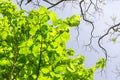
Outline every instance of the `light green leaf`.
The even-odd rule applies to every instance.
[[[55,73],[54,72],[50,72],[50,74],[53,78],[55,75]]]
[[[0,54],[4,52],[3,48],[0,46]]]
[[[24,47],[26,48],[20,48],[19,53],[20,54],[22,54],[27,55],[31,53],[32,52],[28,49],[30,48]]]
[[[75,72],[72,68],[68,67],[67,66],[67,70],[71,72]]]
[[[49,69],[46,67],[44,68],[42,68],[41,71],[45,74],[49,73]]]
[[[55,13],[56,12],[51,11],[48,15],[49,15],[51,21],[52,20],[54,22],[56,20],[57,16]]]
[[[75,67],[71,62],[70,64],[70,68],[75,72]]]
[[[49,58],[47,54],[45,53],[43,54],[45,62],[48,63],[49,62]]]
[[[49,16],[47,15],[43,17],[40,18],[42,19],[41,23],[44,23],[48,21],[49,20]]]
[[[35,57],[37,57],[40,52],[40,45],[35,45],[37,46],[34,45],[32,49],[32,52]]]
[[[55,76],[59,78],[63,76],[60,74],[55,74]]]
[[[72,27],[77,26],[79,25],[81,17],[78,15],[73,15],[72,17],[68,18],[66,19],[68,20],[65,20],[66,23]]]
[[[35,34],[37,30],[36,28],[31,28],[31,30],[29,32],[31,36],[35,35]]]
[[[0,59],[0,65],[3,66],[10,65],[10,64],[9,60],[8,60],[4,58],[2,59]]]
[[[39,12],[41,14],[46,14],[48,12],[47,8],[43,7],[40,7]]]
[[[33,45],[33,40],[32,39],[28,39],[27,44],[28,48],[29,47]]]
[[[106,65],[106,60],[103,58],[99,59],[99,60],[96,64],[96,68],[102,68],[103,69]]]
[[[61,35],[63,36],[61,37],[63,41],[68,41],[70,38],[70,34],[67,33],[69,32],[65,32]]]
[[[58,53],[61,57],[63,52],[63,47],[58,47],[56,50],[57,54]]]
[[[68,48],[67,54],[73,56],[74,54],[74,50],[70,48],[69,50]]]
[[[64,72],[65,68],[65,66],[63,65],[59,66],[58,65],[55,69],[54,68],[55,72]]]
[[[5,40],[7,37],[7,32],[5,31],[4,30],[1,34],[3,40]]]

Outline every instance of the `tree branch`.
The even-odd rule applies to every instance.
[[[94,37],[93,34],[95,26],[94,26],[93,22],[85,18],[85,14],[87,14],[83,12],[83,10],[82,3],[86,0],[81,0],[79,3],[80,11],[81,9],[81,14],[83,18],[84,21],[90,23],[92,27],[92,29],[90,35],[91,35],[89,44],[86,46],[90,46],[92,43],[92,38]],[[90,9],[91,2],[87,9],[88,12],[89,7]]]
[[[108,55],[106,50],[101,44],[101,40],[109,34],[110,30],[112,30],[117,27],[120,26],[120,23],[116,24],[110,27],[105,34],[101,36],[98,40],[98,44],[100,48],[104,51],[106,59],[107,60],[108,59]]]
[[[11,77],[15,69],[17,60],[18,48],[18,41],[19,40],[15,39],[15,45],[13,47],[14,59],[14,60],[11,71],[10,75],[9,80],[12,80],[12,77]]]
[[[67,1],[65,0],[61,0],[51,6],[46,9],[48,9],[52,8],[61,3],[64,1]]]

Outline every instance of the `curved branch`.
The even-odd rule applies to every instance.
[[[120,26],[120,21],[119,23],[112,26],[107,30],[107,32],[98,39],[98,43],[99,47],[105,52],[106,61],[108,57],[107,51],[101,44],[101,40],[109,34],[110,30],[115,30],[113,29],[119,26]]]
[[[80,8],[82,17],[83,17],[83,20],[91,24],[92,25],[92,29],[90,35],[91,35],[89,44],[87,45],[91,45],[92,41],[93,36],[94,38],[93,34],[95,27],[92,21],[89,20],[85,18],[85,13],[83,11],[82,4],[84,1],[85,0],[81,0],[79,3]],[[90,8],[91,2],[87,9],[88,10]]]

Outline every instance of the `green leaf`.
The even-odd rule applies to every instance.
[[[45,53],[43,54],[45,62],[48,63],[49,59],[48,55]]]
[[[55,72],[59,73],[57,72],[64,72],[65,68],[65,66],[63,65],[59,66],[58,65],[55,69],[54,68]]]
[[[71,62],[70,64],[70,68],[75,72],[75,67]]]
[[[20,48],[19,53],[20,54],[22,54],[27,55],[31,53],[32,52],[28,49],[30,48],[24,47],[26,48]]]
[[[69,50],[68,48],[67,54],[73,56],[74,54],[74,50],[70,48]]]
[[[54,72],[50,72],[50,74],[53,78],[55,75],[55,73]]]
[[[63,24],[63,20],[59,19],[58,19],[54,21],[53,20],[53,25],[57,26],[61,24]]]
[[[33,45],[33,40],[32,39],[28,39],[27,44],[28,48],[29,47]]]
[[[58,47],[56,50],[57,54],[58,53],[61,57],[63,52],[63,47]]]
[[[4,52],[4,50],[0,45],[0,54]]]
[[[36,28],[31,28],[31,30],[29,32],[31,36],[35,35],[35,34],[37,30]]]
[[[96,67],[93,67],[91,68],[93,73],[94,72],[96,71]]]
[[[62,77],[61,74],[55,74],[55,76],[59,78]]]
[[[42,68],[41,71],[45,74],[49,73],[49,69],[46,67],[44,68]]]
[[[66,19],[68,20],[65,20],[65,23],[69,24],[71,27],[78,26],[80,22],[81,17],[78,15],[74,15],[71,17]]]
[[[37,57],[40,52],[40,45],[35,45],[37,46],[34,45],[32,49],[32,52],[35,57]]]
[[[43,17],[42,18],[41,24],[42,23],[44,23],[48,21],[49,20],[49,16],[47,15]]]
[[[48,12],[47,8],[43,7],[40,7],[39,12],[41,14],[46,14]]]
[[[43,32],[47,32],[48,28],[48,25],[45,24],[41,26],[41,31]]]
[[[55,12],[52,11],[48,14],[50,18],[50,20],[54,22],[57,18],[57,14],[56,16]]]
[[[8,61],[6,58],[2,58],[4,59],[0,59],[0,64],[1,66],[5,66],[10,65],[9,59]]]
[[[68,41],[70,38],[70,34],[67,33],[69,32],[64,32],[61,36],[63,37],[61,37],[63,41]]]
[[[102,68],[103,70],[104,66],[105,68],[106,62],[104,58],[103,58],[99,59],[99,60],[96,64],[96,68]]]
[[[8,35],[6,31],[3,31],[1,34],[3,40],[6,40],[7,36]]]
[[[68,67],[67,66],[67,70],[71,72],[75,72],[72,68]]]
[[[19,56],[18,61],[21,63],[25,63],[27,59],[26,60],[26,56],[22,55],[20,55],[20,58]]]

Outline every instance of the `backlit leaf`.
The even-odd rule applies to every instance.
[[[7,37],[7,32],[5,31],[4,30],[1,34],[3,40],[5,40]]]
[[[29,46],[33,45],[33,40],[32,39],[28,39],[27,44],[27,46],[31,47]]]
[[[39,11],[41,15],[42,14],[46,14],[47,10],[48,12],[47,8],[43,7],[40,7]]]
[[[54,12],[50,12],[49,14],[50,20],[52,20],[54,22],[56,20],[57,16]]]

